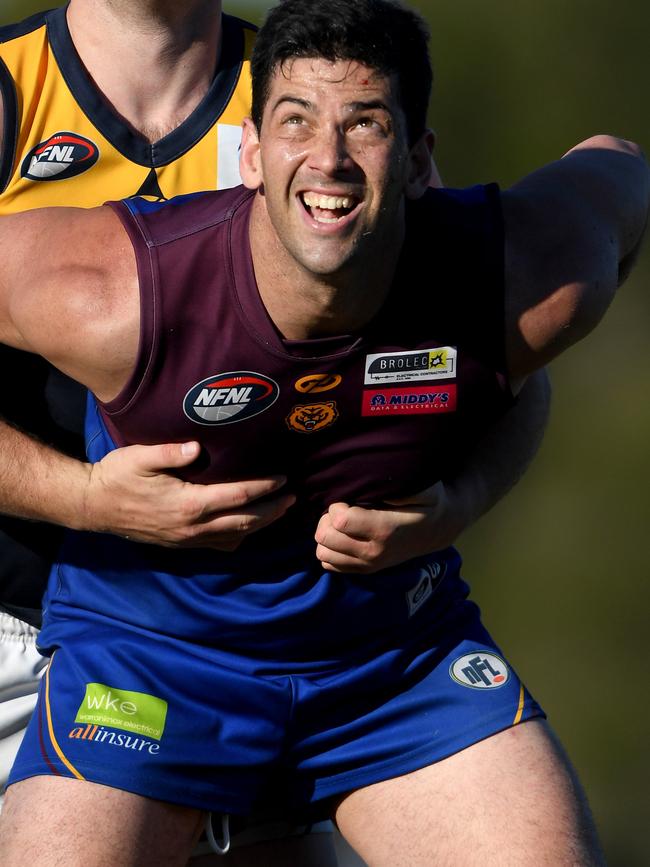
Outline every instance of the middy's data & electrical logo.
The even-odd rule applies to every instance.
[[[362,416],[379,416],[398,413],[405,414],[427,414],[452,412],[456,410],[457,400],[456,384],[442,386],[430,386],[391,388],[387,388],[380,390],[364,390],[362,397]]]

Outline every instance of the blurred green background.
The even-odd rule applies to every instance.
[[[612,867],[650,866],[650,820],[649,671],[646,640],[650,631],[650,426],[650,256],[648,249],[596,334],[553,365],[554,401],[553,415],[542,450],[523,483],[462,540],[466,576],[471,582],[488,626],[542,704],[571,755],[585,784]],[[610,132],[639,141],[648,150],[650,140],[649,67],[650,4],[645,0],[544,0],[504,0],[489,4],[478,0],[451,3],[416,2],[430,23],[436,82],[430,120],[438,135],[437,160],[445,182],[456,187],[495,179],[505,186],[593,133]],[[2,24],[56,3],[3,1],[0,10]],[[226,10],[257,21],[270,3],[225,1]]]

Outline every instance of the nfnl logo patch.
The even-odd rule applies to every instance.
[[[441,386],[396,388],[377,390],[367,390],[363,392],[362,401],[362,416],[373,416],[377,417],[398,414],[427,414],[452,412],[456,410],[456,400],[457,394],[455,385]]]
[[[502,687],[507,683],[510,677],[510,671],[504,660],[495,654],[478,651],[465,655],[456,660],[450,667],[450,676],[458,683],[466,687],[477,689],[493,689]]]
[[[366,360],[364,384],[368,385],[384,383],[392,383],[439,379],[453,379],[456,375],[457,351],[452,347],[439,347],[430,349],[367,355]]]
[[[21,167],[21,177],[36,181],[45,181],[62,180],[76,176],[90,169],[97,161],[99,157],[99,149],[93,142],[77,134],[69,132],[58,132],[32,149],[23,160]]]
[[[221,425],[245,420],[261,413],[270,407],[279,398],[279,388],[277,383],[261,374],[247,371],[240,371],[214,375],[203,380],[190,389],[184,399],[183,407],[186,415],[193,422],[206,425]]]

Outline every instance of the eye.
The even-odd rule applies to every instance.
[[[308,119],[303,115],[296,113],[292,113],[284,116],[279,119],[279,127],[281,134],[288,138],[302,140],[310,134],[310,125]]]
[[[374,116],[367,115],[356,118],[350,125],[351,132],[357,132],[362,135],[375,135],[379,137],[385,137],[389,134],[390,124]]]

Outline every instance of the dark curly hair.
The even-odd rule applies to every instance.
[[[412,145],[424,131],[433,75],[428,51],[429,31],[421,16],[395,0],[281,0],[269,13],[257,36],[252,59],[253,94],[252,99],[252,117],[257,128],[261,129],[263,111],[268,97],[271,79],[277,68],[290,59],[320,57],[330,61],[341,60],[357,61],[385,75],[395,74],[398,80],[400,101],[406,118],[409,141]]]

